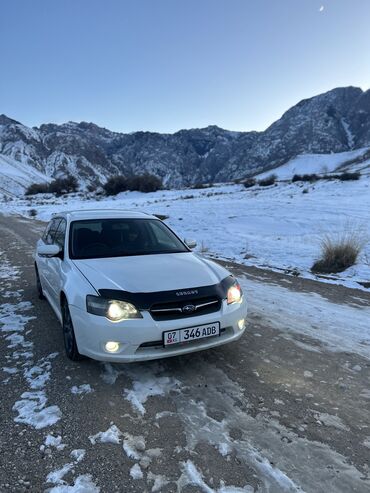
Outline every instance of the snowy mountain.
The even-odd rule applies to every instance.
[[[302,154],[320,154],[341,153],[370,146],[370,91],[364,92],[359,88],[348,87],[336,89],[300,102],[285,113],[282,117],[263,132],[232,132],[213,126],[201,129],[182,130],[173,134],[162,134],[150,132],[138,132],[127,134],[113,132],[90,123],[45,124],[37,128],[30,128],[4,115],[0,115],[0,187],[18,195],[27,184],[60,176],[68,172],[78,177],[82,185],[105,181],[108,176],[119,173],[130,174],[149,172],[160,176],[168,187],[187,186],[198,182],[227,181],[276,168]],[[14,179],[22,171],[23,178]]]

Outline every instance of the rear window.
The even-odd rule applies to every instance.
[[[158,220],[152,219],[131,219],[101,219],[74,221],[71,223],[69,241],[70,258],[75,259],[101,258],[110,257],[171,253],[188,252],[189,250],[183,243],[165,224]]]

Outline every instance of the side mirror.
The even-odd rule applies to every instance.
[[[197,244],[196,240],[192,239],[184,239],[185,244],[189,247],[188,248],[192,249],[196,248]]]
[[[55,244],[46,245],[42,244],[44,245],[39,245],[37,248],[37,253],[39,256],[54,257],[58,256],[60,254],[61,250],[59,246]]]

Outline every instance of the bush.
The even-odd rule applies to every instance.
[[[277,176],[274,174],[272,174],[267,177],[258,181],[258,185],[261,186],[268,186],[272,185],[276,182]]]
[[[321,241],[321,258],[314,263],[311,270],[315,273],[335,273],[342,272],[356,263],[358,257],[366,243],[366,239],[363,234],[359,231],[349,229],[340,235],[325,235]]]
[[[319,180],[319,176],[313,173],[314,174],[306,174],[302,175],[296,174],[292,177],[292,182],[302,181],[305,182],[313,182]]]
[[[360,174],[359,172],[343,172],[342,174],[338,175],[338,178],[342,181],[359,180],[361,175]]]
[[[128,180],[125,176],[121,175],[117,175],[110,178],[108,180],[103,186],[104,192],[105,190],[106,195],[116,195],[119,193],[129,190]]]
[[[145,193],[154,192],[162,188],[162,183],[161,179],[154,175],[148,173],[144,173],[146,174],[134,176],[129,179],[129,189],[133,191],[133,190],[143,192]]]
[[[104,185],[103,188],[107,196],[108,195],[116,195],[119,193],[126,191],[138,191],[146,193],[156,191],[162,188],[162,184],[161,180],[157,177],[153,175],[149,174],[143,174],[130,177],[127,177],[123,175],[119,175],[111,177]]]
[[[74,176],[68,175],[63,178],[59,178],[50,183],[38,183],[32,184],[26,189],[25,195],[33,195],[41,193],[54,193],[60,195],[67,193],[76,192],[78,189],[78,181]]]
[[[58,195],[62,195],[68,193],[76,192],[78,189],[78,183],[77,179],[73,176],[72,175],[68,175],[64,178],[59,178],[50,183],[49,188],[49,192],[54,193]]]
[[[244,187],[246,188],[250,188],[256,185],[256,180],[253,178],[249,178],[251,179],[246,179],[243,183]]]
[[[48,193],[49,191],[49,184],[47,183],[34,183],[29,186],[25,192],[25,195],[34,195],[42,193]]]

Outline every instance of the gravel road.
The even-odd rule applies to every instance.
[[[356,337],[363,328],[361,320],[367,320],[370,334],[370,293],[288,276],[224,262],[245,284],[250,305],[247,332],[241,341],[210,351],[142,364],[113,365],[87,360],[73,364],[64,355],[61,328],[47,302],[38,300],[34,284],[33,248],[43,226],[38,222],[14,216],[0,216],[0,492],[7,492],[171,492],[233,493],[238,492],[370,492],[370,337]],[[338,325],[348,318],[348,331],[356,335],[324,341],[328,312],[338,315]],[[276,293],[273,311],[261,301],[264,293]],[[303,315],[309,305],[315,320]],[[280,303],[276,296],[282,292],[288,303]],[[292,312],[302,316],[292,320]]]

